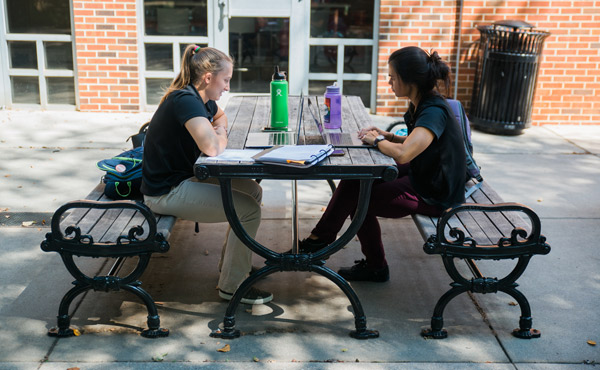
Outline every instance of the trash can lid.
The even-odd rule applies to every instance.
[[[530,29],[534,28],[534,26],[526,22],[518,20],[501,20],[493,23],[494,26],[502,26],[512,28],[515,30],[522,28],[530,28]]]

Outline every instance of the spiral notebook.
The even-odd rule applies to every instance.
[[[280,165],[294,167],[310,167],[320,162],[333,153],[333,146],[329,145],[289,145],[284,146],[275,146],[269,149],[267,149],[257,154],[252,158],[259,163]]]

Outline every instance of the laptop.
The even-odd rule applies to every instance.
[[[287,131],[255,132],[248,133],[245,148],[269,148],[278,145],[295,145],[299,142],[303,112],[304,100],[303,94],[301,93],[299,101],[298,112],[296,126],[296,132],[292,131]]]
[[[309,97],[308,102],[308,108],[311,115],[325,144],[330,144],[335,147],[342,148],[371,148],[373,147],[362,142],[358,137],[358,133],[345,133],[338,131],[326,131],[324,128],[320,118],[321,118],[320,113],[317,118],[313,111],[311,99]]]

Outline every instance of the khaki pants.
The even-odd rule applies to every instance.
[[[195,178],[190,178],[173,187],[169,193],[161,196],[144,196],[145,204],[155,213],[175,216],[182,219],[203,223],[227,222],[222,202],[220,186],[217,179],[212,178],[202,181]],[[219,265],[220,273],[218,285],[221,290],[233,293],[247,276],[251,269],[252,252],[228,229]],[[243,227],[253,239],[256,235],[261,219],[261,211],[262,189],[258,183],[249,179],[233,179],[232,184],[235,209]]]

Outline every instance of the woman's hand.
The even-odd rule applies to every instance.
[[[383,133],[379,133],[383,130],[379,130],[375,128],[371,130],[363,132],[365,130],[361,130],[359,133],[359,138],[365,143],[369,145],[373,145],[374,141],[377,136],[381,134],[385,136],[386,135],[382,134],[386,132],[384,130]]]
[[[375,135],[375,137],[379,135],[384,135],[387,140],[390,135],[390,133],[374,126],[372,126],[365,128],[361,129],[358,133],[358,137],[362,140],[364,136],[368,133],[373,131],[377,132]]]

